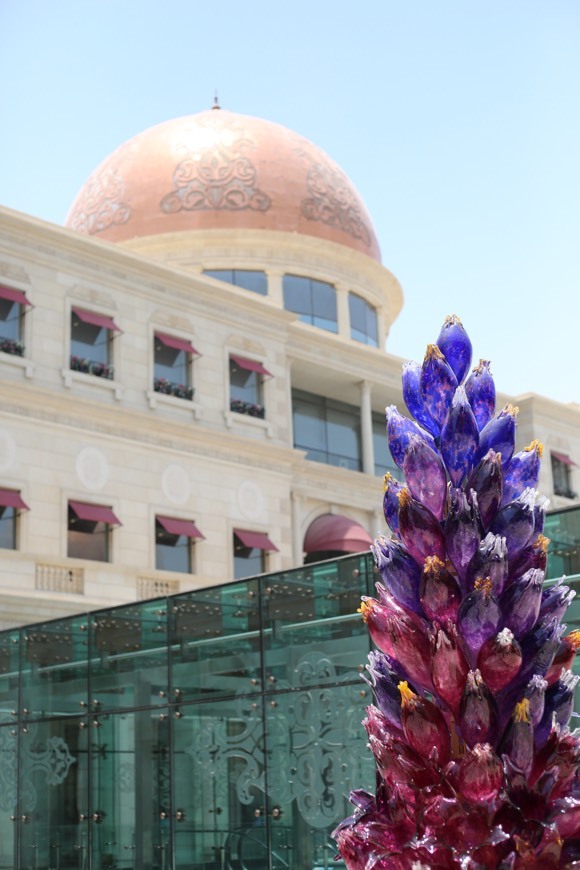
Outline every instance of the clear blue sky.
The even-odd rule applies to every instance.
[[[2,120],[0,143],[0,203],[61,224],[79,188],[96,165],[122,142],[155,123],[210,107],[215,87],[225,108],[274,120],[310,138],[340,163],[359,189],[374,220],[384,262],[404,286],[405,306],[389,337],[388,350],[407,358],[421,359],[427,342],[435,340],[445,313],[459,313],[472,337],[476,357],[490,358],[498,387],[513,394],[533,390],[563,401],[580,401],[579,329],[580,299],[580,3],[576,0],[437,0],[362,0],[296,0],[292,2],[167,0],[4,0],[0,5],[0,69]]]

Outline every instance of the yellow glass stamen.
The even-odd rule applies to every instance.
[[[523,700],[517,703],[513,714],[514,722],[530,722],[530,713],[529,711],[530,703],[529,699],[525,698]]]

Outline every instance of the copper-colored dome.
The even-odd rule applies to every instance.
[[[66,220],[66,225],[74,230],[116,242],[173,232],[203,229],[251,229],[295,232],[340,243],[380,261],[380,251],[368,213],[354,186],[339,166],[321,150],[306,139],[279,124],[219,109],[175,119],[150,128],[122,145],[97,168],[80,191]]]

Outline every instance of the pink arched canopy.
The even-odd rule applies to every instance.
[[[372,538],[362,526],[353,520],[341,515],[325,514],[315,519],[308,528],[304,541],[304,552],[311,553],[334,551],[348,553],[367,551],[372,543]]]

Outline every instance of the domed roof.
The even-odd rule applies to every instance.
[[[97,168],[80,191],[67,218],[65,225],[79,232],[116,242],[180,231],[223,229],[244,229],[294,232],[343,244],[380,261],[380,251],[368,213],[353,184],[335,162],[305,138],[276,123],[219,109],[171,120],[150,128],[122,145]]]

